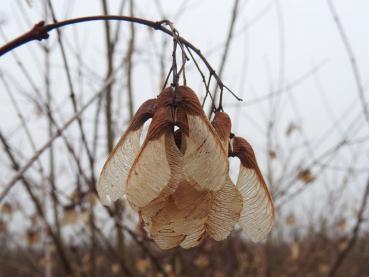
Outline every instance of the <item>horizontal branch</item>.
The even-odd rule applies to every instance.
[[[153,21],[135,17],[113,15],[100,16],[90,16],[71,19],[45,25],[44,20],[34,25],[32,29],[1,47],[0,48],[0,57],[10,51],[31,41],[38,40],[40,41],[49,38],[49,31],[70,25],[79,24],[79,23],[97,21],[123,21],[147,26],[156,30],[158,30],[174,38],[194,51],[203,62],[211,74],[213,75],[221,89],[225,87],[219,76],[218,76],[213,68],[198,48],[191,43],[168,28],[164,27],[164,25],[169,25],[173,24],[169,20]],[[232,93],[239,102],[243,100]]]

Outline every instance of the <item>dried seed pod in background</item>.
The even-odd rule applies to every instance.
[[[28,229],[26,232],[25,236],[26,236],[27,243],[31,246],[39,242],[41,237],[41,233],[40,230],[36,229]]]
[[[250,237],[254,241],[259,241],[264,239],[270,231],[273,225],[275,214],[273,201],[271,195],[258,166],[254,152],[250,144],[244,139],[240,137],[234,137],[232,140],[232,151],[231,156],[237,156],[240,160],[240,167],[238,179],[236,185],[243,198],[243,206],[240,218],[240,224],[242,228]]]
[[[13,207],[10,203],[6,202],[1,206],[1,213],[11,215],[14,211]]]
[[[310,169],[302,169],[298,174],[297,178],[306,184],[308,184],[315,181],[316,180],[316,176],[314,175]]]
[[[97,190],[99,197],[103,204],[108,204],[112,201],[115,201],[123,197],[124,189],[128,173],[140,149],[140,138],[144,122],[152,117],[156,108],[157,99],[150,99],[143,103],[137,111],[132,120],[129,126],[116,145],[106,161],[101,172],[97,186]]]
[[[87,222],[88,222],[88,220],[89,214],[87,210],[83,211],[78,211],[73,205],[71,206],[64,207],[64,212],[62,217],[60,221],[61,226],[65,226],[69,225],[78,224],[78,223],[83,224]]]
[[[7,229],[7,223],[3,221],[0,219],[0,234],[5,233]]]

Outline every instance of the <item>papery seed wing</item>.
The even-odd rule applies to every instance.
[[[274,207],[272,201],[269,197],[269,193],[264,189],[262,184],[260,181],[258,176],[254,170],[245,168],[246,167],[241,166],[239,176],[237,183],[237,186],[243,198],[243,207],[240,218],[240,224],[243,229],[250,237],[255,242],[265,239],[272,227],[274,222]]]
[[[162,190],[168,183],[171,177],[171,173],[169,163],[166,156],[165,149],[165,134],[162,134],[159,139],[148,141],[144,145],[140,153],[130,171],[127,182],[126,190],[127,198],[134,208],[136,207],[140,208],[145,206],[158,196]]]
[[[157,242],[158,238],[161,240],[165,240],[172,241],[172,237],[176,237],[180,243],[173,246],[178,246],[179,244],[184,248],[190,248],[198,245],[202,240],[205,235],[205,229],[206,217],[198,218],[191,218],[191,214],[185,221],[185,217],[188,212],[179,210],[170,210],[174,206],[168,205],[163,211],[164,213],[160,215],[152,225],[151,233],[154,240]],[[171,212],[171,215],[166,214],[167,212]],[[179,238],[183,238],[180,241]]]
[[[211,201],[210,192],[205,195],[201,195],[201,200],[194,204],[195,209],[193,208],[191,212],[187,211],[187,215],[183,216],[175,221],[174,230],[186,234],[185,239],[181,242],[180,246],[186,249],[194,247],[201,243],[206,234],[206,225],[208,217],[210,206],[210,199]]]
[[[184,173],[186,178],[190,183],[195,185],[200,190],[219,190],[224,184],[229,170],[228,156],[224,149],[220,140],[214,129],[205,115],[203,111],[200,103],[195,93],[190,88],[181,86],[176,89],[176,93],[178,102],[178,109],[183,109],[187,114],[188,134],[187,130],[181,129],[185,136],[181,136],[186,146],[184,157]]]
[[[242,138],[234,137],[233,140],[233,153],[241,160],[239,174],[236,186],[241,194],[243,199],[243,206],[240,218],[240,224],[243,229],[250,237],[254,241],[259,241],[265,239],[273,226],[275,214],[273,201],[271,195],[259,169],[254,152],[250,144]]]
[[[198,191],[185,181],[178,186],[176,191],[169,198],[165,206],[153,219],[151,232],[153,237],[155,237],[159,234],[163,237],[162,230],[171,230],[173,233],[185,235],[184,239],[180,246],[187,248],[195,246],[200,243],[202,238],[205,234],[205,225],[209,211],[210,205],[210,193],[206,191]]]
[[[152,222],[155,216],[164,208],[168,201],[168,198],[175,192],[183,178],[182,169],[181,158],[183,155],[178,148],[176,144],[174,136],[168,135],[166,141],[166,155],[168,159],[169,166],[171,170],[171,177],[168,183],[168,185],[164,187],[159,196],[153,200],[146,206],[140,209],[140,213],[142,220],[144,223],[144,227],[147,233],[151,235],[152,231]]]
[[[162,229],[166,229],[170,228],[179,233],[184,234],[190,234],[198,224],[205,224],[210,205],[210,193],[206,191],[198,191],[189,184],[184,182],[179,185],[177,189],[170,197],[166,203],[165,207],[153,218],[152,232],[154,233]]]
[[[145,229],[147,233],[151,235],[152,231],[152,223],[153,219],[157,216],[159,212],[163,210],[167,204],[168,200],[168,199],[173,193],[176,189],[178,187],[178,183],[174,182],[170,182],[162,191],[158,197],[153,200],[147,205],[139,210],[141,218],[144,224],[144,229]]]
[[[204,224],[200,224],[196,226],[195,226],[190,234],[186,235],[185,239],[181,242],[180,246],[185,249],[188,249],[196,246],[200,244],[204,238],[206,234],[205,230],[205,226]]]
[[[205,191],[201,191],[197,190],[194,186],[186,181],[182,180],[182,181],[178,186],[176,190],[171,196],[173,200],[176,207],[181,210],[189,210],[199,203],[203,202],[206,199],[209,192]]]
[[[97,191],[100,199],[103,204],[106,205],[111,201],[115,201],[122,197],[124,193],[124,189],[128,174],[129,171],[134,161],[138,154],[140,147],[140,138],[144,122],[152,116],[154,112],[156,104],[156,99],[150,99],[143,103],[136,113],[127,129],[107,159],[102,169],[97,185]]]
[[[152,220],[151,225],[150,234],[154,237],[163,230],[171,230],[176,233],[185,235],[189,235],[193,233],[197,230],[199,225],[205,226],[206,221],[207,217],[205,216],[200,217],[199,214],[203,212],[200,210],[205,208],[200,205],[190,210],[180,210],[171,202],[162,209]]]
[[[230,118],[229,117],[225,112],[216,112],[213,120],[212,123],[211,123],[219,137],[222,143],[224,149],[227,154],[228,154],[228,149],[229,139],[231,131],[231,127],[232,127]]]
[[[120,140],[105,164],[101,173],[97,186],[97,191],[101,202],[105,205],[109,204],[110,201],[115,201],[122,197],[124,193],[124,188],[129,170],[140,149],[140,139],[142,128],[137,129],[139,130],[133,131],[127,131]]]
[[[202,192],[200,195],[196,196],[196,198],[192,205],[179,210],[181,212],[177,215],[173,221],[173,226],[175,231],[188,235],[193,234],[199,227],[197,226],[202,225],[203,227],[206,222],[208,215],[210,207],[210,203],[211,199],[210,193],[206,192]]]
[[[241,211],[243,206],[241,194],[237,189],[230,178],[228,178],[224,186],[218,191],[212,193],[212,203],[208,218],[207,225],[207,231],[212,238],[218,241],[223,240],[228,237],[233,229],[235,224],[239,221]]]
[[[228,175],[225,185],[219,191],[212,192],[212,204],[207,223],[207,231],[211,237],[218,241],[223,240],[228,237],[237,222],[238,222],[243,204],[241,195]],[[223,112],[217,112],[214,117],[212,124],[219,137],[226,152],[228,153],[229,138],[231,131],[231,121],[228,115]]]
[[[196,185],[198,189],[207,190],[219,190],[225,183],[229,167],[228,159],[221,143],[207,119],[201,116],[194,116],[188,115],[189,129],[189,137],[184,136],[186,147],[186,151],[184,155],[184,173],[188,181]]]
[[[150,125],[146,139],[128,175],[126,190],[128,200],[134,208],[141,208],[145,206],[160,195],[161,191],[169,184],[175,182],[174,178],[179,175],[175,172],[181,172],[181,165],[176,164],[182,162],[181,157],[167,150],[169,143],[170,149],[177,149],[177,153],[181,154],[175,145],[172,129],[172,120],[170,107],[165,107],[157,110]]]
[[[175,231],[171,223],[171,220],[176,212],[173,210],[177,208],[173,204],[173,200],[172,202],[170,198],[165,202],[164,207],[160,208],[159,212],[152,217],[148,219],[148,223],[147,230],[149,234],[150,234],[152,238],[161,249],[169,249],[177,246],[184,240],[185,236],[184,234]]]
[[[167,199],[172,192],[173,189],[172,189],[170,185],[163,189],[163,190],[159,196],[153,200],[147,205],[139,210],[140,216],[144,224],[144,228],[149,235],[151,236],[152,223],[152,219],[165,207]]]
[[[160,249],[165,250],[167,250],[176,247],[184,240],[185,236],[177,233],[172,230],[168,229],[163,229],[154,236],[153,235],[153,239]]]

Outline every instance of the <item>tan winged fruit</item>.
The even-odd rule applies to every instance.
[[[223,112],[217,112],[212,123],[220,138],[226,151],[232,156],[237,156],[240,160],[240,168],[236,187],[228,176],[226,185],[225,185],[221,191],[214,193],[222,197],[218,210],[213,210],[214,217],[217,218],[217,223],[218,229],[214,228],[213,233],[220,235],[222,227],[224,236],[219,236],[219,240],[225,239],[232,229],[238,219],[242,228],[253,241],[258,241],[263,240],[270,231],[273,225],[275,213],[272,198],[258,166],[254,152],[250,144],[243,138],[232,136],[232,148],[229,152],[229,139],[231,132],[231,121],[228,115]],[[211,229],[207,232],[217,241],[216,235],[212,234]],[[241,216],[237,218],[237,213],[242,207]],[[226,188],[228,188],[228,194],[221,195],[222,191],[226,192]]]
[[[127,200],[137,209],[144,207],[157,197],[166,186],[174,186],[183,179],[199,190],[218,190],[224,185],[229,167],[227,156],[218,137],[204,113],[196,94],[190,89],[186,87],[179,87],[174,90],[170,88],[165,89],[158,97],[156,109],[146,138],[128,174],[126,185]],[[175,146],[173,126],[178,126],[182,133],[181,141],[185,146],[185,150],[182,154]],[[160,167],[160,171],[152,170]]]
[[[259,241],[265,239],[273,226],[275,214],[273,200],[259,168],[256,159],[254,152],[250,144],[244,139],[240,137],[232,137],[232,149],[230,155],[238,157],[240,160],[240,164],[239,175],[237,181],[236,186],[242,196],[243,202],[243,206],[239,222],[241,227],[253,241]]]
[[[167,139],[164,146],[171,175],[165,178],[165,186],[160,188],[159,196],[143,207],[136,200],[136,206],[140,207],[140,214],[146,230],[161,249],[168,249],[179,245],[185,248],[193,247],[199,244],[206,234],[209,215],[212,209],[218,209],[218,205],[212,200],[215,196],[211,194],[226,184],[228,173],[228,166],[227,154],[217,134],[206,117],[194,92],[188,88],[180,87],[172,94],[165,91],[158,98],[158,111],[170,107],[171,113],[163,111],[166,116],[158,117],[158,122],[154,122],[156,115],[154,115],[152,125],[156,133],[155,138],[160,137],[163,126],[167,126],[166,122],[171,122],[180,128],[175,132],[167,130]],[[149,129],[147,140],[152,140]],[[206,171],[211,170],[217,179]],[[127,189],[127,197],[130,202],[130,198]],[[141,198],[145,198],[139,195],[137,190],[136,195]],[[168,114],[173,117],[168,119]],[[190,165],[186,167],[186,163]]]
[[[228,175],[227,176],[226,182],[221,190],[212,193],[212,204],[207,224],[207,231],[211,237],[218,241],[223,240],[230,234],[240,217],[240,213],[243,205],[242,202],[242,198],[236,187]],[[231,131],[231,121],[228,115],[223,112],[217,112],[212,122],[212,124],[222,142],[223,147],[226,153],[228,154],[229,139]]]
[[[97,192],[103,204],[108,204],[121,198],[124,194],[124,188],[128,173],[140,149],[140,138],[143,126],[145,121],[152,117],[156,108],[156,99],[150,99],[143,103],[134,116],[129,126],[116,145],[106,161],[102,169],[97,186]]]
[[[183,169],[186,179],[193,184],[200,190],[206,189],[214,191],[218,190],[225,184],[229,169],[229,164],[225,150],[221,143],[218,136],[201,108],[201,106],[194,92],[186,87],[179,87],[178,91],[182,98],[183,97],[184,108],[187,114],[189,130],[188,136],[183,136],[182,139],[186,145],[186,149],[184,155],[184,167]],[[199,111],[197,114],[192,113],[190,106],[186,103],[192,103],[196,102],[196,106]]]
[[[147,231],[162,250],[175,247],[179,245],[184,248],[188,248],[196,246],[200,243],[207,233],[216,240],[223,240],[230,234],[239,218],[242,207],[242,200],[241,196],[227,174],[225,183],[220,190],[200,190],[190,182],[185,179],[176,186],[174,191],[170,189],[164,190],[161,195],[141,210],[141,217]],[[224,153],[227,153],[231,124],[227,115],[223,113],[217,113],[213,123],[216,133],[219,137]],[[174,147],[174,142],[179,149],[178,158],[185,156],[187,150],[186,137],[180,130],[175,132],[175,138],[171,145]]]
[[[230,142],[231,120],[225,112],[217,112],[211,124],[207,118],[195,93],[188,87],[180,86],[174,89],[170,87],[162,91],[158,98],[146,101],[136,113],[130,125],[105,163],[97,187],[100,198],[104,204],[117,200],[125,194],[132,208],[139,212],[145,230],[161,249],[168,249],[178,246],[190,248],[198,245],[208,233],[215,240],[224,240],[231,232],[238,221],[253,240],[263,239],[271,228],[274,218],[274,209],[270,194],[258,167],[251,147],[245,140],[235,137]],[[240,174],[236,185],[230,180],[228,155],[238,157],[241,161]],[[148,118],[152,118],[147,135],[140,146],[141,131],[144,123]]]

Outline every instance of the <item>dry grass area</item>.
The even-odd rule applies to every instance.
[[[134,276],[212,276],[216,277],[229,276],[327,276],[337,255],[344,248],[347,241],[343,238],[329,239],[324,233],[320,232],[295,241],[290,243],[271,240],[264,244],[254,244],[245,242],[235,233],[228,239],[222,242],[215,242],[207,238],[199,247],[190,250],[176,249],[168,251],[160,251],[150,240],[143,240],[139,246],[133,242],[127,242],[124,249],[124,255],[122,260],[129,271]],[[38,249],[38,245],[24,247],[17,249],[9,249],[4,233],[1,238],[0,276],[38,276],[44,274],[46,261],[44,255]],[[369,268],[369,248],[368,237],[362,237],[358,242],[344,262],[336,276],[368,276]],[[100,245],[96,247],[95,276],[126,276],[119,260],[109,249]],[[75,276],[91,276],[90,249],[79,246],[67,246]],[[62,267],[58,259],[54,259],[51,268],[54,276],[64,276]]]

